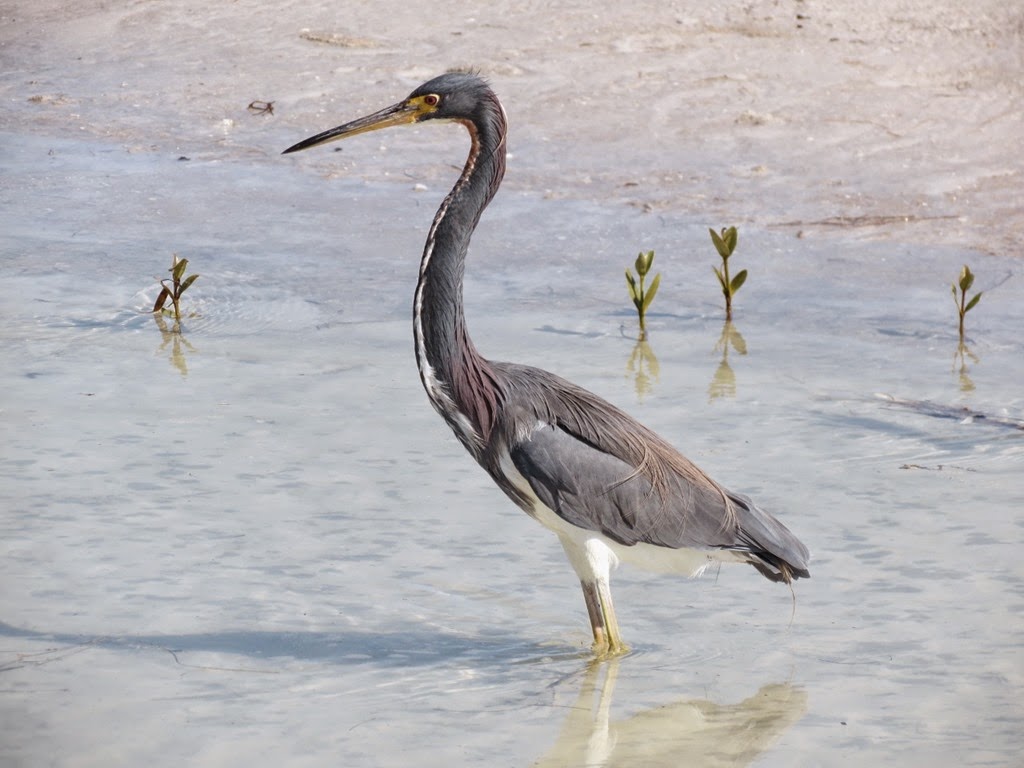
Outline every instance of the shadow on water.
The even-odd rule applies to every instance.
[[[0,673],[55,663],[94,649],[135,652],[156,650],[168,654],[180,667],[208,671],[277,674],[279,669],[256,662],[285,658],[306,662],[324,662],[347,666],[369,664],[384,669],[443,668],[456,664],[492,665],[508,672],[521,664],[562,663],[585,659],[581,668],[550,686],[556,691],[567,687],[575,693],[554,743],[534,765],[543,768],[571,765],[602,766],[742,766],[752,763],[806,714],[808,697],[804,689],[788,684],[768,684],[740,703],[725,705],[701,698],[685,698],[614,720],[611,715],[621,660],[593,661],[584,653],[559,653],[503,634],[490,638],[466,637],[429,630],[392,633],[235,631],[189,634],[95,636],[38,632],[0,623],[0,637],[38,641],[48,645],[43,650],[15,653],[0,665]],[[231,655],[233,659],[189,656],[203,653]]]
[[[741,766],[751,764],[806,713],[807,695],[803,689],[786,684],[765,685],[754,695],[736,704],[721,705],[705,699],[684,699],[665,705],[644,710],[620,720],[612,720],[611,713],[616,679],[619,671],[619,659],[602,663],[590,663],[584,671],[576,701],[570,707],[556,742],[534,766],[538,768],[573,765],[600,766],[644,766],[648,768],[663,766]]]
[[[582,338],[591,339],[599,338],[604,335],[603,332],[584,332],[568,329],[557,328],[549,324],[546,324],[535,329],[537,332],[569,336],[577,336]]]
[[[212,664],[202,665],[189,663],[187,653],[210,653],[235,655],[253,662],[276,658],[288,658],[300,661],[317,661],[342,665],[373,664],[384,668],[434,666],[471,662],[483,666],[494,663],[504,666],[524,660],[550,658],[545,648],[510,635],[496,635],[492,637],[466,636],[430,630],[413,629],[406,632],[320,632],[230,631],[188,634],[144,635],[86,635],[40,632],[22,629],[0,622],[0,637],[30,639],[62,646],[41,652],[15,653],[13,658],[0,663],[0,672],[45,663],[92,648],[111,650],[159,650],[170,654],[179,665],[214,668]],[[215,668],[234,669],[245,665],[243,660],[240,664],[225,663]]]

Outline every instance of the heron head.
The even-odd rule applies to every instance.
[[[476,74],[465,72],[450,72],[432,79],[417,88],[404,100],[374,113],[323,132],[306,139],[285,150],[283,155],[360,134],[396,125],[412,124],[429,120],[453,120],[463,122],[474,122],[480,115],[481,110],[496,102],[486,81]]]

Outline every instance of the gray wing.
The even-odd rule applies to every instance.
[[[670,472],[664,492],[655,491],[650,480],[633,465],[557,425],[543,424],[510,450],[512,461],[542,502],[568,522],[583,529],[596,531],[627,547],[641,542],[670,548],[725,549],[752,555],[749,561],[771,580],[786,580],[807,575],[807,549],[784,525],[755,505],[748,497],[726,491],[709,481],[705,483]],[[664,450],[664,446],[652,446],[652,450]]]

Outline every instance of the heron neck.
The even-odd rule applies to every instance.
[[[477,456],[487,440],[494,422],[497,388],[491,366],[476,350],[466,327],[463,303],[464,266],[470,239],[482,212],[497,191],[505,170],[505,119],[497,100],[483,117],[465,122],[472,140],[472,147],[462,174],[436,214],[425,245],[414,302],[414,332],[417,361],[422,383],[434,407],[446,419],[462,442]]]

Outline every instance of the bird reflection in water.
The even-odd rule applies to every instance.
[[[556,742],[544,756],[534,764],[535,768],[638,766],[645,768],[677,768],[681,766],[699,766],[703,768],[734,767],[750,765],[806,714],[807,694],[803,689],[787,684],[768,684],[748,698],[734,705],[721,705],[705,699],[687,699],[641,711],[623,719],[612,720],[611,709],[620,660],[613,659],[603,664],[593,662],[588,665],[575,703],[570,707]]]

